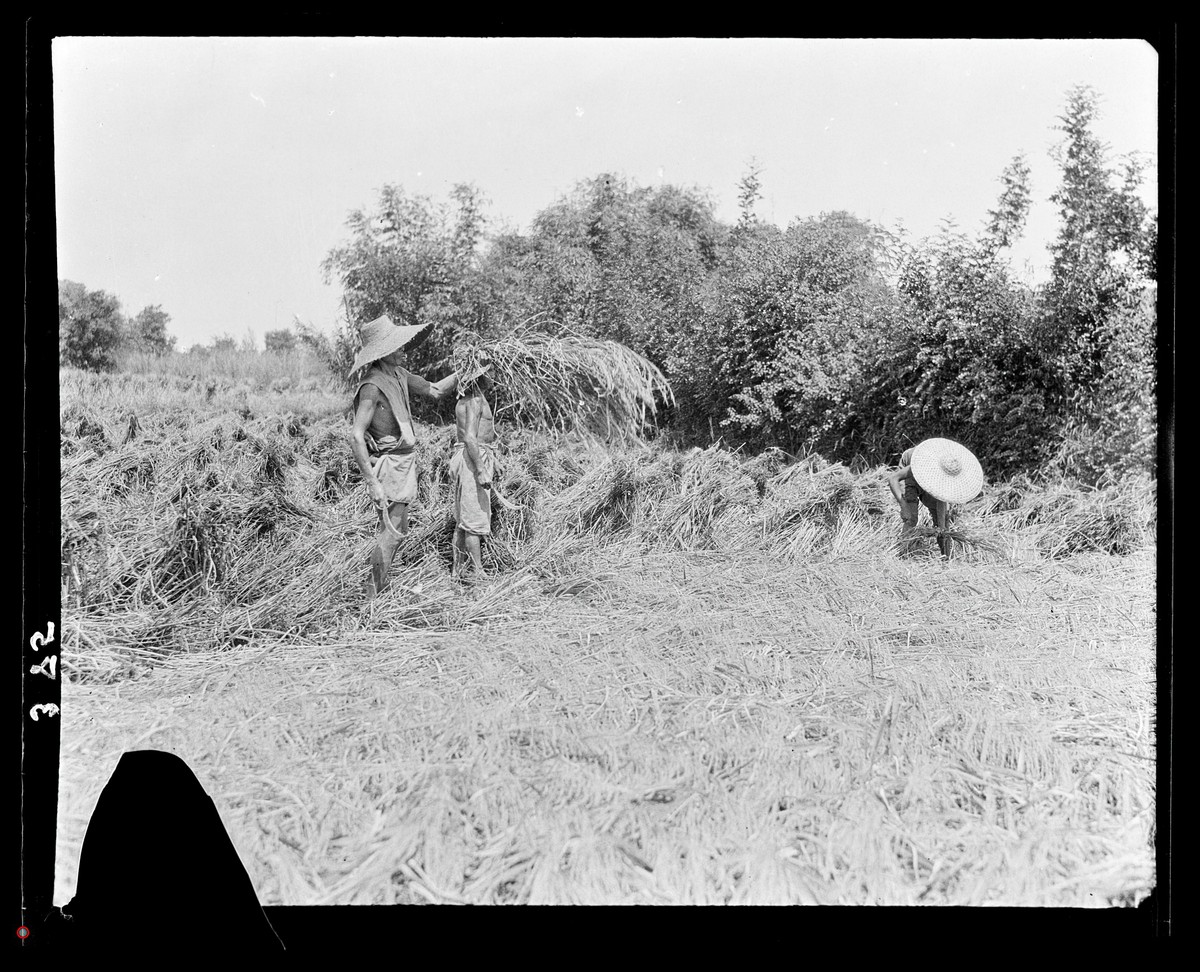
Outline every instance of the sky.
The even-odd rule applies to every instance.
[[[1141,40],[928,40],[428,38],[265,38],[57,37],[52,47],[58,277],[114,294],[129,315],[156,304],[168,313],[181,350],[225,333],[240,339],[290,325],[294,316],[326,331],[342,314],[340,290],[323,281],[320,263],[347,236],[345,220],[353,209],[370,209],[385,183],[444,202],[455,183],[472,182],[484,192],[492,228],[527,232],[534,216],[584,179],[613,171],[644,187],[664,183],[709,190],[721,220],[736,221],[738,183],[754,161],[760,168],[759,217],[779,225],[841,209],[921,240],[949,219],[967,233],[979,230],[999,197],[1002,169],[1021,151],[1030,165],[1033,203],[1024,239],[1011,251],[1014,270],[1030,283],[1045,279],[1058,216],[1048,198],[1059,182],[1050,150],[1063,136],[1053,128],[1073,84],[1090,84],[1102,99],[1094,130],[1118,155],[1137,151],[1150,163],[1145,200],[1157,205],[1158,55]]]

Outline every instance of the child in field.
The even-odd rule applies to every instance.
[[[950,557],[951,539],[946,535],[949,504],[967,502],[979,494],[983,484],[983,474],[979,462],[967,448],[949,439],[930,438],[903,452],[898,469],[888,476],[888,484],[901,509],[903,526],[902,541],[906,541],[917,526],[920,503],[926,506],[938,531],[938,544],[944,559]]]
[[[484,574],[481,558],[481,538],[491,535],[493,477],[496,472],[495,436],[493,412],[486,396],[492,387],[491,363],[485,351],[461,347],[454,352],[459,396],[455,411],[457,441],[449,464],[455,521],[453,548],[453,575],[463,578],[468,554],[478,579]]]

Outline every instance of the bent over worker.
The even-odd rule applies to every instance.
[[[427,325],[397,326],[385,315],[362,326],[363,345],[349,374],[362,373],[355,389],[351,447],[372,501],[380,512],[380,529],[371,558],[371,570],[365,586],[368,600],[387,588],[389,568],[403,535],[408,532],[408,506],[417,496],[417,471],[416,437],[411,415],[410,394],[418,394],[437,400],[453,392],[457,376],[452,373],[435,384],[404,369],[402,348],[424,330]]]
[[[888,484],[900,507],[903,526],[902,539],[908,538],[917,526],[920,503],[928,508],[938,533],[938,544],[944,558],[950,558],[951,541],[947,533],[949,504],[966,502],[978,495],[983,484],[983,474],[979,462],[967,448],[952,440],[941,438],[930,438],[905,451],[901,457],[899,468],[888,476]]]

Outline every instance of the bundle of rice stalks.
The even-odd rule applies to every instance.
[[[759,492],[754,480],[746,474],[737,458],[717,445],[704,449],[692,449],[676,467],[670,457],[653,468],[660,474],[646,477],[661,484],[656,496],[642,491],[643,507],[638,530],[644,544],[665,546],[676,549],[713,549],[719,542],[713,527],[731,511],[739,507],[747,514],[759,505]]]
[[[767,482],[780,474],[782,470],[786,468],[791,460],[789,454],[777,447],[771,446],[742,463],[742,471],[755,482],[759,489],[760,496],[764,494]]]
[[[248,466],[253,479],[274,483],[280,482],[286,469],[295,463],[297,456],[296,451],[290,440],[273,440],[259,436],[239,425],[233,431],[231,437],[233,441],[246,443],[251,460]]]
[[[321,469],[320,476],[315,485],[314,495],[316,499],[324,503],[336,503],[361,482],[361,473],[348,449],[332,454]]]
[[[635,511],[634,497],[647,481],[645,463],[635,457],[616,455],[606,460],[590,471],[571,487],[554,497],[545,512],[549,524],[583,534],[609,534],[627,531],[633,522]]]
[[[969,534],[960,529],[955,529],[948,527],[944,530],[933,527],[919,525],[908,534],[904,549],[910,550],[914,541],[923,538],[928,538],[936,540],[943,538],[949,539],[952,543],[952,551],[955,543],[966,549],[977,549],[998,556],[1002,556],[1003,552],[996,544],[976,535]]]
[[[108,451],[112,444],[108,433],[103,423],[99,421],[92,410],[84,407],[81,403],[73,402],[65,407],[60,413],[60,440],[64,454],[87,451],[102,454]]]
[[[656,413],[658,400],[673,405],[674,395],[663,373],[649,360],[616,342],[569,334],[554,336],[533,329],[528,322],[500,339],[465,346],[456,353],[456,370],[463,373],[477,372],[481,360],[490,359],[497,413],[509,413],[517,422],[536,427],[565,431],[573,429],[610,439],[636,439]]]
[[[1014,480],[988,498],[982,512],[990,518],[1005,522],[1010,529],[1031,533],[1036,547],[1045,555],[1056,560],[1076,553],[1092,551],[1125,556],[1152,541],[1155,521],[1155,490],[1153,481],[1135,479],[1101,488],[1086,488],[1074,483],[1059,482],[1039,487],[1026,480]]]
[[[153,571],[157,589],[169,598],[196,589],[204,591],[220,584],[228,572],[229,546],[229,522],[218,499],[206,497],[197,501],[185,494],[164,548]]]
[[[1081,494],[1087,498],[1077,505],[1058,509],[1058,523],[1046,524],[1047,528],[1039,531],[1037,541],[1039,548],[1054,559],[1085,551],[1096,551],[1125,556],[1146,543],[1148,531],[1130,497],[1116,490],[1101,490],[1091,494]]]
[[[60,529],[60,560],[64,599],[72,599],[77,605],[87,601],[90,586],[98,582],[104,571],[104,534],[98,511],[93,508],[76,508],[70,511],[64,506],[62,510]]]
[[[818,457],[789,466],[766,484],[764,499],[769,502],[775,516],[782,516],[784,522],[808,521],[826,526],[834,525],[842,514],[854,510],[876,512],[874,505],[866,502],[862,481],[841,464],[824,464]]]
[[[587,470],[604,459],[604,453],[585,441],[530,429],[505,427],[501,433],[501,449],[507,462],[510,457],[519,456],[523,468],[530,478],[552,493],[557,493],[579,481]]]

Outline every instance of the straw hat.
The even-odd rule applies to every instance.
[[[913,450],[910,464],[912,473],[921,489],[940,501],[951,503],[964,503],[976,497],[982,489],[984,477],[980,464],[976,458],[967,448],[952,440],[941,438],[930,438],[919,443]]]
[[[386,314],[362,326],[361,331],[363,346],[357,355],[350,371],[351,376],[366,365],[386,356],[403,347],[428,328],[430,324],[400,326],[394,323]]]

